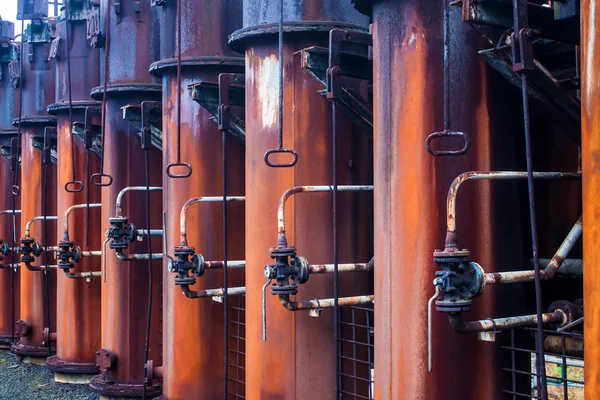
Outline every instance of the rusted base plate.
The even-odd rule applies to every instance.
[[[70,384],[85,384],[85,385],[89,384],[91,380],[95,375],[93,374],[72,374],[66,373],[54,372],[54,381],[59,383]]]
[[[142,384],[118,383],[112,382],[110,381],[102,375],[95,375],[90,382],[90,389],[94,392],[100,394],[102,398],[114,400],[124,398],[139,398],[142,394]],[[149,387],[147,385],[145,394],[147,398],[152,398],[162,395],[162,385],[160,382],[156,382],[153,386]]]
[[[23,357],[22,361],[26,363],[31,363],[41,365],[45,365],[47,357],[55,353],[55,349],[42,346],[36,346],[24,345],[20,343],[15,343],[11,345],[11,352],[15,355]]]
[[[8,336],[4,335],[0,335],[0,349],[10,349],[13,342],[12,338],[9,334]]]
[[[47,365],[50,370],[56,373],[71,375],[75,375],[79,374],[90,375],[87,384],[91,378],[99,373],[99,371],[95,363],[96,362],[85,362],[67,361],[59,359],[57,356],[52,356],[47,359]]]

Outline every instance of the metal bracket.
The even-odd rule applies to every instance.
[[[221,73],[218,78],[218,90],[219,102],[217,118],[218,126],[219,131],[229,131],[231,128],[231,107],[229,95],[229,90],[231,85],[243,86],[245,82],[245,75],[236,73]]]
[[[140,106],[141,108],[141,145],[142,149],[150,149],[152,146],[152,128],[150,112],[158,110],[160,112],[162,109],[162,102],[158,101],[143,101]]]
[[[103,48],[105,44],[105,38],[103,34],[100,29],[100,16],[98,7],[93,7],[87,15],[86,20],[86,34],[89,46],[93,48]]]
[[[52,40],[51,44],[47,61],[50,61],[56,59],[60,42],[60,37],[56,37],[56,38]]]
[[[343,43],[348,43],[370,47],[373,45],[372,35],[368,33],[356,32],[339,29],[331,29],[329,39],[329,66],[326,77],[327,87],[327,99],[332,100],[339,99],[342,95],[342,85],[341,78],[343,74],[343,69],[341,65],[341,52]]]
[[[20,67],[21,67],[19,59],[14,59],[9,62],[8,66],[9,72],[9,76],[11,80],[12,87],[15,89],[19,88],[21,83],[21,72]]]

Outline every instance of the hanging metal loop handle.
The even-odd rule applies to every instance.
[[[434,156],[456,156],[463,155],[468,152],[470,147],[471,143],[470,139],[468,135],[462,132],[456,131],[443,131],[441,132],[434,132],[428,136],[425,143],[427,151]],[[431,142],[436,138],[442,138],[445,137],[459,137],[463,139],[464,143],[463,148],[456,150],[434,150],[431,146]]]
[[[113,182],[113,178],[111,175],[103,173],[95,173],[90,177],[90,181],[94,186],[103,187],[110,186]],[[104,178],[108,178],[108,181],[104,181]]]
[[[183,162],[177,162],[175,163],[171,163],[167,166],[166,171],[167,176],[171,178],[178,179],[187,178],[191,176],[192,172],[192,167],[189,163]],[[174,173],[170,170],[177,167],[183,167],[185,168],[185,172],[179,173]]]
[[[295,166],[298,161],[298,155],[293,149],[281,148],[276,149],[271,149],[266,152],[264,156],[264,160],[266,164],[270,167],[277,168],[284,168],[291,167]],[[279,154],[282,153],[292,154],[293,158],[292,162],[286,163],[273,163],[269,160],[270,154]]]
[[[66,183],[65,182],[64,188],[66,192],[73,193],[77,193],[81,192],[84,188],[84,183],[81,181],[70,181]]]

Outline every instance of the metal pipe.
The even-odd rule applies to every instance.
[[[195,298],[220,297],[224,296],[225,292],[223,288],[193,291],[189,289],[189,285],[181,285],[182,292],[186,297],[194,299]],[[246,291],[246,287],[232,287],[227,289],[227,295],[245,295]]]
[[[86,279],[90,281],[94,278],[97,278],[102,276],[102,272],[100,271],[93,271],[83,272],[73,273],[67,270],[63,270],[65,274],[68,278],[75,279]]]
[[[80,204],[74,205],[70,207],[65,211],[64,222],[64,240],[68,240],[69,236],[68,231],[68,221],[69,215],[72,211],[76,209],[95,208],[99,208],[103,205],[100,203],[94,203],[90,204]]]
[[[281,304],[288,310],[292,311],[317,310],[327,308],[333,308],[335,302],[333,298],[317,299],[302,301],[291,301],[288,295],[281,295],[279,296]],[[348,306],[362,305],[369,304],[373,304],[375,296],[373,295],[365,295],[363,296],[342,297],[337,299],[337,306],[341,307]]]
[[[458,191],[463,183],[469,180],[500,180],[523,179],[527,179],[527,172],[509,171],[471,171],[460,174],[452,183],[448,191],[447,200],[447,231],[445,245],[446,249],[458,248],[456,232],[456,200]],[[554,180],[560,180],[564,179],[569,180],[581,179],[581,173],[577,172],[533,172],[533,179]]]
[[[130,187],[126,187],[119,192],[116,199],[116,204],[115,215],[119,216],[120,215],[122,214],[122,208],[121,206],[124,195],[129,192],[134,191],[146,191],[146,187],[144,186],[128,186]],[[149,191],[162,191],[163,187],[151,187],[150,186]]]
[[[13,214],[13,210],[1,210],[0,213],[0,215],[11,214],[11,215]],[[21,212],[21,210],[14,210],[14,214],[20,214]]]
[[[369,272],[374,270],[374,260],[373,258],[367,263],[342,264],[338,264],[338,273],[353,272]],[[319,264],[317,265],[309,265],[309,274],[319,274],[334,273],[334,264]]]
[[[150,230],[146,229],[137,229],[136,232],[136,236],[162,236],[163,234],[163,230],[151,229]]]
[[[56,216],[37,216],[32,218],[27,222],[25,230],[25,237],[30,237],[30,228],[33,222],[42,220],[51,221],[55,221],[59,218]]]
[[[470,321],[462,322],[460,314],[450,314],[449,317],[450,324],[455,331],[461,333],[467,333],[490,332],[510,329],[525,326],[537,324],[538,318],[536,314],[530,315],[511,317]],[[542,323],[545,325],[565,322],[567,318],[565,313],[561,310],[542,314]]]
[[[183,206],[180,213],[180,246],[188,246],[187,240],[186,217],[187,212],[189,208],[192,204],[206,202],[222,202],[224,197],[218,196],[206,196],[200,197],[193,198],[187,201]],[[226,201],[237,202],[245,201],[245,196],[228,196]]]
[[[540,278],[544,280],[549,280],[555,277],[559,269],[574,246],[582,234],[582,216],[580,216],[550,261],[543,270],[540,270]],[[535,270],[529,270],[527,271],[518,271],[487,273],[484,274],[484,281],[485,285],[492,284],[502,284],[534,281],[535,277]]]
[[[298,186],[288,189],[281,197],[278,204],[278,211],[277,215],[278,219],[278,246],[282,246],[287,247],[287,240],[285,234],[285,206],[287,201],[291,196],[299,193],[316,192],[328,192],[333,191],[333,186],[326,185],[328,186]],[[337,185],[337,191],[373,191],[373,185]]]
[[[124,261],[129,261],[148,260],[149,258],[149,254],[125,254],[121,252],[116,252],[116,255],[119,260]],[[161,259],[163,258],[163,254],[161,253],[153,253],[152,255],[152,259]]]

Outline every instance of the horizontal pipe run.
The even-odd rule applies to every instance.
[[[224,296],[225,290],[224,288],[212,289],[203,290],[195,291],[190,290],[189,285],[181,285],[182,292],[186,297],[194,299],[195,298],[199,298],[220,297]],[[233,287],[227,289],[227,295],[245,295],[246,291],[246,287]]]
[[[45,271],[46,269],[51,270],[57,269],[58,268],[57,265],[50,265],[34,266],[29,263],[27,263],[23,262],[28,270],[32,272],[34,272]]]
[[[223,269],[224,265],[224,261],[205,261],[204,264],[204,268],[207,269]],[[246,263],[245,259],[240,261],[228,261],[227,263],[227,267],[228,269],[232,268],[235,269],[245,268],[246,264]]]
[[[504,180],[527,179],[527,172],[509,171],[473,171],[466,172],[458,176],[452,183],[448,191],[447,200],[447,222],[446,249],[458,248],[456,234],[456,199],[460,188],[463,183],[469,180]],[[577,172],[533,172],[533,179],[552,180],[572,180],[581,179],[581,173]]]
[[[338,264],[338,272],[342,273],[349,272],[366,272],[373,271],[374,267],[374,260],[373,258],[367,263],[342,264]],[[309,274],[319,274],[334,273],[334,264],[321,264],[319,265],[309,265]]]
[[[11,215],[13,214],[13,210],[0,210],[0,215]],[[21,210],[14,210],[14,214],[21,214]]]
[[[69,271],[65,269],[64,272],[67,277],[73,279],[86,279],[90,280],[94,278],[98,278],[102,276],[102,272],[100,271],[78,272],[74,273]]]
[[[122,261],[127,261],[148,260],[149,258],[149,254],[127,254],[120,252],[116,252],[117,258]],[[153,260],[158,259],[162,259],[164,254],[160,253],[154,253],[153,252],[152,257]]]
[[[460,314],[450,314],[449,317],[450,324],[455,331],[461,333],[470,333],[489,332],[505,330],[530,325],[536,325],[538,320],[536,315],[530,315],[502,318],[480,320],[464,322],[461,319]],[[558,323],[564,323],[566,320],[566,314],[561,310],[542,314],[542,322],[544,325]]]
[[[223,196],[205,196],[203,197],[198,197],[190,199],[183,205],[180,214],[180,246],[187,246],[186,223],[186,216],[187,212],[191,205],[196,203],[213,202],[223,202]],[[229,202],[241,202],[245,201],[245,196],[229,196],[225,198]]]
[[[333,308],[335,303],[333,298],[321,299],[316,299],[304,301],[291,301],[288,295],[279,295],[280,301],[283,306],[290,311],[318,310],[328,308]],[[371,304],[374,302],[375,295],[368,295],[366,296],[362,296],[344,297],[338,298],[338,307]]]
[[[565,277],[583,277],[583,259],[565,259],[559,268],[557,272],[558,276]],[[547,258],[545,259],[540,259],[539,262],[540,268],[545,268],[549,263],[552,260]]]
[[[122,215],[122,209],[121,207],[123,198],[126,193],[133,191],[145,191],[148,189],[144,186],[130,186],[132,187],[127,187],[120,191],[116,199],[116,208],[115,215],[119,216]],[[149,191],[162,191],[163,187],[149,187]]]
[[[540,270],[540,278],[544,280],[549,280],[554,278],[561,266],[572,249],[581,236],[583,231],[581,215],[566,237],[553,257],[543,270]],[[515,271],[492,273],[484,273],[484,279],[485,285],[492,284],[502,284],[533,281],[535,278],[535,274],[534,270],[528,270],[524,271]]]
[[[27,222],[25,232],[25,237],[30,237],[30,229],[33,222],[38,221],[44,220],[44,219],[48,221],[55,221],[59,218],[56,216],[37,216],[32,218]]]
[[[151,229],[150,230],[144,229],[137,229],[136,232],[136,236],[140,237],[153,236],[162,236],[163,234],[163,230]]]
[[[91,204],[80,204],[74,205],[70,207],[65,211],[64,222],[64,238],[65,240],[69,240],[68,228],[68,220],[70,213],[76,209],[98,208],[99,208],[103,205],[100,203],[93,203]]]
[[[285,205],[288,199],[293,195],[300,193],[310,193],[329,192],[333,191],[333,186],[323,185],[325,186],[298,186],[288,189],[281,197],[278,204],[278,212],[277,216],[278,220],[278,246],[283,247],[287,247],[287,240],[285,234]],[[373,185],[339,185],[336,190],[340,192],[373,191]]]
[[[84,257],[91,257],[102,256],[102,251],[81,251],[81,256]]]

